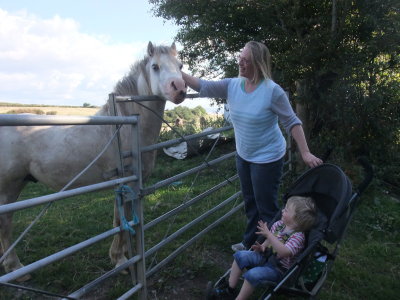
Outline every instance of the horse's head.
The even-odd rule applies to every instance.
[[[150,41],[147,50],[149,61],[147,65],[149,69],[149,77],[152,93],[163,97],[178,105],[180,103],[186,98],[187,86],[185,82],[182,78],[181,70],[182,64],[177,58],[177,51],[174,43],[169,47],[154,47]]]

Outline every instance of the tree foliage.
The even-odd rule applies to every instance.
[[[262,41],[269,47],[273,60],[273,79],[290,92],[293,103],[303,106],[307,114],[302,117],[308,131],[309,138],[315,147],[323,147],[327,144],[335,145],[337,149],[351,158],[360,154],[367,155],[377,164],[383,165],[394,161],[400,169],[399,151],[400,147],[400,54],[400,20],[398,0],[236,0],[229,1],[217,0],[197,0],[189,1],[167,0],[151,0],[156,15],[173,21],[181,27],[175,39],[183,45],[182,56],[194,73],[208,75],[207,79],[217,75],[232,77],[238,75],[235,57],[248,40]]]
[[[203,107],[199,106],[195,107],[196,108],[191,109],[185,106],[178,106],[174,108],[175,109],[165,111],[164,116],[164,117],[168,122],[173,123],[174,123],[176,119],[181,119],[190,122],[194,122],[194,121],[199,119],[202,117],[207,116],[207,112],[206,111]]]

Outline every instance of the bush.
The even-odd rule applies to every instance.
[[[177,126],[172,122],[166,122],[174,129],[172,129],[167,125],[163,123],[160,135],[160,142],[165,141],[172,139],[180,138],[180,135],[185,136],[194,134],[202,132],[205,129],[209,127],[215,128],[219,128],[225,126],[230,126],[225,121],[223,117],[215,117],[208,115],[204,116],[198,117],[193,117],[192,119],[188,120],[183,119],[183,125]],[[228,137],[232,137],[234,132],[225,132],[224,135]]]
[[[206,113],[205,109],[200,106],[198,106],[192,109],[189,108],[184,106],[178,106],[173,109],[174,110],[169,110],[165,111],[164,116],[165,119],[169,122],[175,122],[176,119],[182,119],[186,121],[191,121],[195,119],[197,119],[203,116],[207,116],[207,111]]]

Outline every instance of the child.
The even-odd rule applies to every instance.
[[[235,299],[235,288],[243,271],[244,282],[236,300],[248,299],[257,286],[270,282],[278,282],[286,270],[290,268],[294,261],[296,256],[302,251],[305,246],[305,238],[304,231],[309,230],[314,223],[316,215],[316,209],[314,201],[309,197],[293,196],[288,199],[285,207],[282,211],[282,215],[281,220],[275,222],[270,231],[265,223],[259,220],[256,234],[261,235],[267,239],[261,245],[257,242],[250,248],[254,251],[249,250],[239,251],[235,253],[229,279],[229,286],[223,289],[216,288],[212,292],[213,296],[219,297],[225,299]],[[265,255],[266,250],[272,250],[270,256]]]

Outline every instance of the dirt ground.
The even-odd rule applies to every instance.
[[[210,274],[206,271],[200,274],[195,274],[189,269],[179,277],[167,279],[160,289],[160,284],[156,281],[163,280],[157,276],[155,276],[148,281],[148,299],[155,300],[175,300],[179,299],[196,300],[204,300],[206,295],[206,289],[208,281],[216,281],[219,277],[223,275],[223,272],[216,277]],[[220,267],[224,272],[230,268],[232,257],[229,255],[216,251],[211,251],[209,254],[213,265]]]
[[[209,281],[217,281],[231,265],[231,255],[222,253],[219,251],[212,250],[209,254],[211,264],[219,267],[224,271],[216,277],[210,274],[206,271],[200,274],[194,272],[190,269],[185,269],[179,277],[176,273],[174,276],[169,276],[164,273],[154,275],[147,280],[148,289],[148,295],[147,299],[152,300],[204,300],[206,295],[206,288]],[[111,288],[113,282],[108,282],[103,284],[95,291],[81,299],[83,300],[111,300],[106,295],[107,291]],[[174,267],[180,267],[175,265]]]

